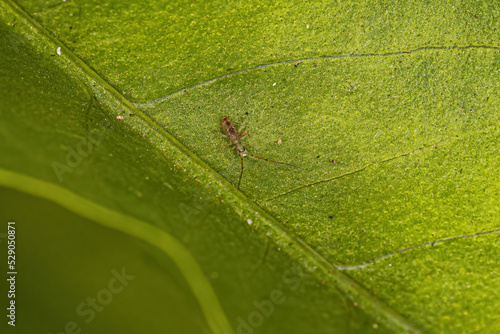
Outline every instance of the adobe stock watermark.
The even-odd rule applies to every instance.
[[[105,307],[113,301],[114,295],[121,293],[135,277],[126,273],[124,268],[119,272],[113,269],[110,273],[114,276],[109,281],[106,288],[99,290],[94,297],[87,297],[86,301],[81,303],[76,306],[76,314],[81,317],[84,323],[89,324],[95,319],[97,313],[103,311]],[[55,333],[56,334],[78,334],[82,332],[82,329],[80,325],[77,321],[72,320],[65,323],[63,330]],[[49,334],[53,334],[51,331]]]
[[[198,224],[204,220],[212,211],[214,209],[215,203],[208,200],[212,196],[203,187],[201,191],[197,189],[192,195],[192,199],[191,203],[187,202],[182,202],[178,204],[178,209],[182,217],[187,225],[194,225]]]
[[[60,182],[64,182],[64,173],[70,173],[82,163],[83,159],[87,157],[92,153],[94,149],[102,143],[104,135],[108,129],[102,122],[99,127],[95,129],[88,134],[87,138],[81,141],[74,147],[68,146],[66,155],[65,164],[58,161],[53,161],[51,165],[59,181]]]
[[[10,32],[7,36],[11,45],[11,46],[15,53],[19,53],[19,45],[23,44],[23,42],[22,38],[18,35],[12,32]]]
[[[237,319],[237,334],[254,334],[254,329],[259,327],[263,324],[265,319],[271,317],[278,305],[283,304],[286,300],[285,293],[279,289],[274,289],[269,294],[269,298],[259,301],[254,299],[253,303],[255,310],[249,313],[246,319],[238,316]],[[299,288],[302,281],[307,275],[297,268],[285,271],[282,276],[282,280],[286,287],[291,291],[295,291]]]

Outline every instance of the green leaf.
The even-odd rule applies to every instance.
[[[332,3],[168,2],[153,1],[140,5],[129,2],[70,1],[59,3],[28,1],[18,5],[6,0],[0,3],[1,80],[0,173],[2,220],[16,220],[19,281],[17,326],[23,331],[68,332],[77,328],[87,332],[264,333],[397,332],[497,332],[498,318],[500,205],[498,198],[500,165],[499,94],[499,6],[476,1],[455,3],[409,2]],[[244,157],[244,171],[239,191],[240,159],[235,151],[224,148],[228,140],[218,135],[223,115],[249,130],[244,143],[254,155],[295,165],[301,169]],[[119,289],[111,281],[126,271],[130,279]],[[43,315],[33,305],[44,305]]]

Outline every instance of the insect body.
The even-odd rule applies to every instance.
[[[254,155],[246,150],[241,142],[241,138],[248,133],[246,131],[240,135],[234,123],[226,116],[224,116],[221,122],[222,127],[224,132],[223,136],[227,137],[231,143],[236,149],[240,156],[241,162],[241,169],[237,188],[239,189],[242,177],[244,166],[243,161],[243,157],[248,155],[254,158],[264,160],[270,162],[291,166],[297,168],[302,168],[297,166],[282,162],[270,160],[265,158]]]

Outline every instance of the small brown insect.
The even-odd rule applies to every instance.
[[[221,123],[224,133],[225,134],[219,133],[223,136],[228,138],[237,151],[240,156],[241,162],[241,169],[237,188],[239,189],[242,177],[244,166],[243,161],[243,157],[248,155],[254,158],[264,160],[269,162],[291,166],[297,168],[301,168],[301,167],[282,162],[270,160],[265,158],[254,155],[246,150],[241,141],[241,137],[245,136],[248,132],[247,130],[240,135],[238,130],[233,122],[226,116],[224,116]]]

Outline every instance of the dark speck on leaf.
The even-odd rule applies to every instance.
[[[327,218],[332,219],[333,219],[333,216],[330,216]]]
[[[317,157],[318,158],[320,158],[319,154]]]

